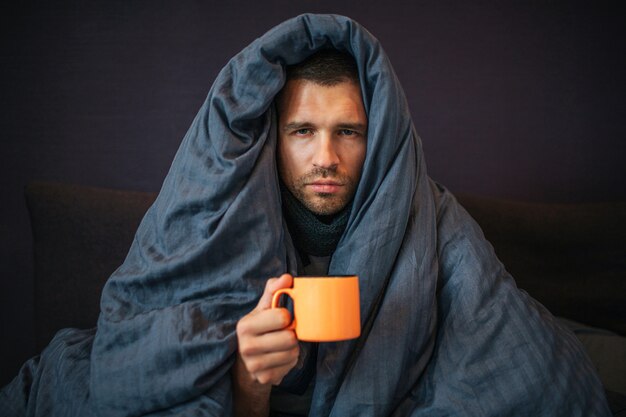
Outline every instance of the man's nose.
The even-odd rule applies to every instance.
[[[314,166],[329,169],[335,169],[339,163],[339,156],[337,152],[336,146],[330,134],[323,134],[318,137],[318,142],[313,162]]]

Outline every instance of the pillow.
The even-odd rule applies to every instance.
[[[602,329],[589,326],[569,320],[558,318],[558,321],[571,330],[581,342],[595,367],[606,390],[626,396],[626,337],[620,336],[615,333]]]

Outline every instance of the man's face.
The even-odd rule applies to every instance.
[[[331,215],[339,212],[351,201],[359,181],[366,153],[367,121],[359,86],[352,81],[347,81],[331,86],[323,86],[307,80],[289,80],[283,89],[277,103],[278,111],[278,168],[281,178],[291,193],[311,211],[318,215]]]

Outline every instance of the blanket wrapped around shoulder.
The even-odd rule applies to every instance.
[[[330,274],[359,274],[363,333],[357,340],[319,344],[311,416],[514,416],[599,416],[610,415],[600,382],[575,336],[555,322],[551,314],[515,285],[475,223],[449,192],[428,178],[421,143],[413,125],[403,91],[379,42],[355,21],[336,15],[302,15],[277,26],[236,55],[221,71],[181,145],[159,195],[141,223],[125,263],[109,278],[103,292],[97,330],[61,331],[41,356],[27,363],[16,380],[2,391],[4,410],[27,410],[27,415],[174,416],[229,416],[232,408],[230,370],[237,349],[235,327],[240,318],[254,308],[268,278],[287,272],[296,273],[295,251],[283,219],[275,159],[276,123],[273,99],[285,83],[285,66],[299,62],[319,49],[331,47],[351,53],[357,62],[368,123],[366,158],[346,229],[330,261]]]

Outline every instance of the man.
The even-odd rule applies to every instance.
[[[108,280],[103,292],[97,331],[65,331],[55,338],[39,359],[28,362],[15,382],[3,391],[0,402],[13,415],[53,415],[148,416],[228,415],[237,412],[308,414],[314,416],[383,416],[484,415],[609,416],[601,384],[575,336],[560,326],[545,309],[517,288],[476,225],[449,192],[428,178],[421,148],[399,83],[378,41],[354,21],[340,16],[302,15],[276,27],[235,56],[221,72],[182,143],[158,197],[140,225],[126,261]],[[293,275],[310,270],[360,276],[362,331],[359,339],[333,343],[299,343],[285,327],[289,319],[284,309],[267,311],[269,295],[279,288],[289,286]],[[353,56],[357,77],[340,72],[339,81],[319,82],[295,70],[286,82],[286,69],[310,58],[330,48]]]
[[[348,218],[350,204],[359,181],[366,152],[367,130],[367,117],[363,106],[356,64],[349,54],[326,50],[317,53],[298,65],[287,69],[287,81],[277,99],[278,123],[278,171],[284,186],[283,196],[285,217],[297,249],[307,264],[301,268],[304,275],[326,275],[330,256],[343,232]],[[269,309],[272,294],[278,289],[291,286],[292,278],[288,273],[277,279],[269,280],[257,308],[238,322],[238,358],[234,368],[235,390],[235,409],[240,416],[269,415],[270,386],[279,384],[285,376],[297,363],[300,351],[293,331],[284,329],[291,317],[285,309]],[[313,385],[307,380],[304,387],[307,395],[297,396],[275,390],[273,408],[307,415]],[[307,369],[315,366],[311,363],[307,363]]]

